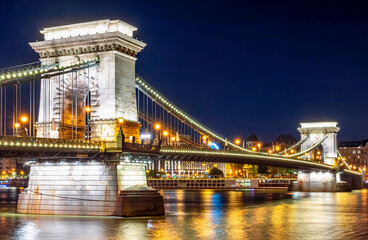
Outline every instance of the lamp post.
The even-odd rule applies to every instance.
[[[15,132],[16,137],[18,134],[18,130],[20,126],[20,125],[17,121],[15,124],[14,122]]]
[[[155,125],[155,129],[157,132],[158,137],[159,141],[159,143],[162,138],[161,134],[162,134],[160,130],[161,128],[161,124],[157,123]]]
[[[257,144],[257,145],[259,152],[261,149],[262,144],[260,143]]]
[[[165,144],[167,145],[167,141],[168,131],[165,131],[163,132]]]
[[[22,130],[23,124],[26,124],[28,121],[28,117],[26,116],[21,116],[21,125],[22,123],[21,128]],[[28,136],[28,131],[27,133],[26,129],[24,129],[25,131],[25,135]]]

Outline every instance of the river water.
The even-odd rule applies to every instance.
[[[368,191],[365,189],[348,193],[303,193],[295,192],[291,193],[284,190],[161,190],[165,203],[166,217],[137,218],[96,217],[55,216],[15,214],[17,189],[0,189],[0,239],[65,239],[69,240],[80,239],[92,240],[97,239],[167,239],[171,240],[186,239],[325,239],[368,239]]]

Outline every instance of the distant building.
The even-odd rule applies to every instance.
[[[168,175],[171,177],[175,176],[181,178],[189,177],[188,178],[194,177],[198,177],[207,175],[210,170],[215,167],[221,170],[226,174],[226,163],[205,162],[195,161],[191,161],[169,160],[159,160],[147,165],[147,171],[154,171],[163,175]]]
[[[295,144],[297,141],[297,139],[293,136],[290,134],[280,134],[275,140],[273,144],[274,144],[274,148],[278,147],[280,151],[283,151],[288,148]]]
[[[341,154],[345,159],[346,163],[354,170],[359,170],[364,171],[365,177],[367,177],[368,161],[368,139],[367,139],[360,141],[340,142],[339,145],[338,149]]]
[[[0,161],[0,165],[1,173],[5,172],[6,173],[13,171],[16,171],[17,167],[17,160],[13,158],[1,158]]]
[[[259,140],[258,138],[255,134],[251,134],[246,140],[246,148],[258,147],[257,146],[258,142],[259,144]]]
[[[293,136],[290,134],[283,134],[279,135],[275,140],[274,143],[276,145],[284,145],[291,146],[297,142],[297,139]]]

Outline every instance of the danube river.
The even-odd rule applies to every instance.
[[[290,193],[283,190],[164,190],[160,191],[164,196],[166,213],[166,217],[134,218],[101,217],[50,216],[24,215],[15,213],[16,205],[16,189],[0,189],[0,239],[85,239],[89,240],[98,239],[167,239],[171,240],[186,239],[313,239],[368,239],[368,191],[364,189],[350,193]]]

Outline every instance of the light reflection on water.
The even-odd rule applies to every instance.
[[[290,193],[278,190],[163,190],[159,191],[165,196],[166,217],[142,218],[90,217],[56,216],[22,215],[15,213],[16,204],[15,203],[16,189],[0,189],[0,239],[143,239],[167,239],[171,240],[184,239],[323,239],[367,239],[368,233],[368,193],[365,189],[348,193]]]

